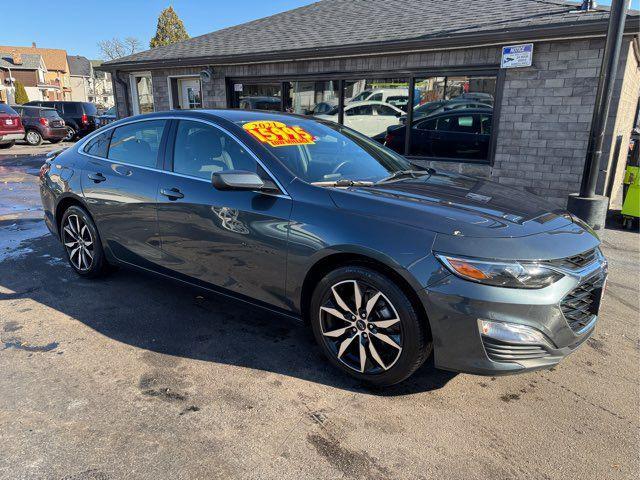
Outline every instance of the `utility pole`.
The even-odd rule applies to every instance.
[[[629,0],[613,0],[610,11],[609,22],[594,109],[581,185],[579,194],[570,194],[568,200],[568,210],[580,218],[596,230],[604,228],[609,202],[608,197],[596,195],[595,191],[600,169],[603,142],[607,119],[616,78],[625,23]]]

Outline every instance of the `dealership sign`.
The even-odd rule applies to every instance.
[[[533,43],[517,45],[503,47],[502,49],[501,68],[511,68],[528,67],[532,65],[533,47]]]

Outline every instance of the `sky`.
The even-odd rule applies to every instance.
[[[29,0],[28,7],[31,12],[28,22],[3,22],[0,31],[0,45],[18,45],[27,46],[34,42],[40,47],[65,49],[69,55],[82,55],[94,60],[101,57],[97,42],[115,37],[136,37],[141,41],[143,49],[147,49],[150,40],[155,33],[157,17],[170,3],[183,21],[191,37],[196,36],[312,3],[314,0],[163,0],[65,0],[63,8],[51,8],[51,1]],[[640,10],[640,0],[631,0],[632,8]],[[611,0],[597,2],[602,5],[609,5]]]

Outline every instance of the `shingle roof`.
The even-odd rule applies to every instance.
[[[24,54],[20,55],[20,62],[17,64],[13,54],[5,53],[0,46],[0,68],[8,68],[12,70],[37,70],[40,66],[42,59],[40,55],[36,54]]]
[[[220,59],[236,56],[265,56],[279,52],[311,51],[331,53],[331,49],[368,44],[447,38],[465,35],[546,27],[550,25],[567,26],[595,22],[605,25],[608,18],[608,9],[585,13],[576,13],[577,5],[560,0],[486,0],[482,2],[471,2],[467,0],[325,0],[309,5],[165,46],[105,62],[105,66],[134,62],[149,62],[198,57]],[[564,29],[563,33],[570,35],[571,29]]]
[[[36,54],[41,55],[48,70],[55,70],[63,72],[68,72],[67,59],[67,55],[65,50],[57,49],[37,48],[31,47],[9,46],[4,46],[0,45],[0,52],[8,53],[12,55],[19,54],[25,55],[26,54]]]
[[[69,67],[69,71],[70,75],[75,76],[91,77],[91,62],[85,57],[76,55],[74,56],[67,56],[67,60]]]

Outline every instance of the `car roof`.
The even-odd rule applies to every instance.
[[[477,113],[493,113],[493,109],[489,107],[485,108],[479,108],[457,109],[447,110],[431,115],[421,117],[417,120],[429,120],[440,117],[449,116],[459,116],[472,114]]]
[[[349,102],[348,104],[345,104],[345,109],[350,108],[352,108],[356,106],[371,105],[383,105],[392,107],[392,108],[400,110],[396,107],[388,103],[381,101],[357,101],[353,102]]]

